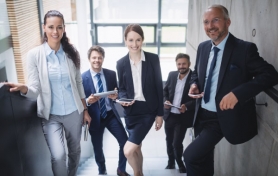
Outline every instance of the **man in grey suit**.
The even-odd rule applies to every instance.
[[[176,57],[176,65],[178,70],[170,72],[164,88],[164,102],[165,100],[164,109],[164,114],[165,128],[167,149],[168,159],[168,164],[165,169],[175,169],[175,159],[178,165],[180,173],[186,173],[186,169],[184,164],[182,160],[183,146],[183,142],[186,132],[187,128],[192,126],[194,113],[195,104],[195,100],[187,95],[190,87],[189,82],[191,77],[190,62],[190,58],[188,54],[179,53]],[[174,107],[170,105],[176,106]]]

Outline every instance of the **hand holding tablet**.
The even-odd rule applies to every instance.
[[[135,101],[136,100],[132,99],[120,98],[122,99],[118,99],[115,101],[123,106],[128,106],[132,105]]]
[[[118,91],[117,90],[113,90],[113,91],[102,92],[93,94],[95,96],[101,97],[102,98],[112,94],[117,94]]]
[[[175,105],[173,105],[169,103],[165,102],[164,104],[169,106],[174,107],[178,109],[180,109],[182,108]]]
[[[202,98],[204,94],[203,92],[200,94],[189,94],[188,93],[189,97],[194,98]]]

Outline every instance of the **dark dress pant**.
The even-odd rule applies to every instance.
[[[200,108],[198,114],[196,123],[194,129],[196,138],[185,150],[183,155],[185,164],[187,169],[187,176],[212,176],[214,173],[214,150],[215,146],[223,137],[223,135],[219,123],[216,112],[213,112]]]
[[[115,115],[112,110],[107,112],[107,116],[105,119],[101,119],[100,125],[99,129],[95,130],[90,130],[91,140],[93,145],[95,156],[95,160],[99,168],[99,173],[104,173],[106,170],[105,161],[105,157],[103,151],[103,139],[104,129],[107,128],[116,139],[119,145],[119,158],[118,167],[122,172],[126,171],[126,162],[127,160],[123,152],[123,148],[127,140],[128,139],[127,134],[122,124],[123,123],[120,123]]]
[[[168,165],[172,166],[175,165],[175,159],[177,163],[179,167],[179,168],[184,167],[185,167],[182,160],[183,148],[183,141],[186,133],[187,127],[191,125],[192,124],[187,124],[186,117],[182,114],[178,114],[170,113],[169,117],[166,119],[165,124],[166,141],[168,158]]]

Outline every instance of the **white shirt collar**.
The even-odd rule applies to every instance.
[[[141,48],[141,56],[140,61],[145,61],[145,56],[143,50]],[[130,59],[130,56],[129,58],[132,65],[134,65],[134,61]]]
[[[213,42],[211,40],[212,45],[211,50],[215,47],[219,48],[219,49],[223,51],[227,40],[229,36],[229,32],[226,37],[216,46],[215,46]]]
[[[91,69],[93,68],[90,68],[90,72],[93,78],[94,77],[96,76],[97,72],[96,72]],[[101,71],[97,73],[99,73],[102,75],[103,75],[103,69],[101,67]]]

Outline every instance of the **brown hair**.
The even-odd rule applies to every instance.
[[[66,32],[64,32],[60,42],[61,42],[63,49],[66,54],[68,58],[72,60],[76,68],[80,69],[80,59],[79,52],[75,49],[73,45],[69,43],[69,40],[67,36],[66,37]],[[58,17],[62,19],[64,26],[64,18],[62,14],[59,11],[55,10],[51,10],[47,12],[44,17],[44,25],[46,25],[47,18],[54,17]],[[47,42],[47,37],[45,33],[44,34],[43,38],[42,43]]]
[[[89,49],[87,53],[88,57],[89,60],[90,58],[90,54],[91,56],[92,51],[95,51],[99,53],[103,56],[104,59],[105,55],[105,52],[103,48],[97,45],[93,46]]]
[[[129,32],[133,31],[137,33],[141,36],[143,41],[144,41],[144,34],[142,29],[140,25],[138,24],[129,24],[126,28],[124,33],[125,41],[127,38],[127,36]]]
[[[190,56],[188,54],[181,53],[177,54],[177,55],[175,59],[175,61],[176,61],[181,58],[185,58],[188,59],[189,63],[190,61]]]

